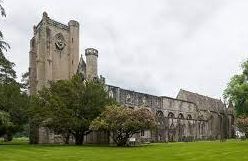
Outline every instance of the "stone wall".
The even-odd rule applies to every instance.
[[[107,85],[106,89],[107,89],[109,97],[114,98],[118,102],[126,107],[137,109],[142,107],[148,109],[156,115],[157,122],[158,126],[156,130],[151,131],[146,129],[146,134],[134,135],[139,139],[144,140],[148,140],[156,142],[179,141],[187,141],[207,139],[219,139],[224,137],[227,138],[233,137],[233,111],[229,112],[227,117],[227,110],[232,108],[226,108],[224,104],[219,100],[203,96],[198,94],[198,99],[193,96],[188,97],[180,91],[177,99],[164,96],[156,96],[124,89],[110,85]],[[190,94],[191,92],[186,93]]]

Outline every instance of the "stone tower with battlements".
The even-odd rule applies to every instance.
[[[31,95],[35,93],[43,87],[49,86],[49,82],[52,81],[69,79],[77,72],[79,61],[79,23],[74,20],[70,20],[67,26],[54,20],[49,18],[47,13],[44,11],[42,19],[37,26],[34,26],[33,29],[34,34],[30,42],[30,65],[29,69],[30,77],[30,93]]]

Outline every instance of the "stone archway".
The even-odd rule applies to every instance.
[[[205,130],[204,116],[202,115],[201,114],[198,118],[198,135],[200,139],[203,139],[204,137],[204,128]]]
[[[175,115],[171,112],[168,114],[168,140],[169,142],[173,142],[176,141],[176,136],[175,138],[176,134],[176,128],[174,124]]]
[[[209,135],[209,139],[213,139],[214,137],[214,117],[215,116],[211,115],[208,120],[208,127]]]
[[[185,129],[184,121],[184,117],[182,113],[180,113],[178,117],[178,141],[184,141],[184,129],[185,131],[184,127]]]
[[[158,142],[165,141],[166,137],[165,139],[165,118],[163,112],[159,110],[159,111],[156,112],[157,127],[156,134],[157,132],[156,137]]]
[[[193,133],[194,128],[193,119],[191,115],[189,113],[187,116],[187,125],[188,123],[187,127],[188,125],[187,130],[187,136],[191,138],[192,139],[194,135],[194,131]]]

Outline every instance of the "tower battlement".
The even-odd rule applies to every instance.
[[[69,28],[70,26],[79,27],[79,22],[78,22],[74,20],[70,20],[68,23]]]
[[[46,25],[54,26],[55,27],[65,30],[69,31],[70,29],[70,27],[74,27],[79,28],[79,22],[78,22],[75,20],[70,20],[68,23],[68,25],[62,23],[52,19],[48,16],[47,12],[43,12],[43,16],[41,20],[38,24],[38,25],[33,27],[34,33],[36,33],[40,28],[41,30],[41,26]]]
[[[85,54],[86,56],[90,55],[94,55],[98,57],[98,50],[93,48],[88,48],[86,49],[85,50]]]

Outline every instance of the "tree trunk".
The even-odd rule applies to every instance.
[[[84,140],[84,133],[82,132],[76,132],[75,139],[75,144],[78,145],[82,145]]]
[[[114,134],[113,137],[114,142],[118,145],[116,146],[126,146],[129,144],[127,144],[129,136],[130,135],[126,134],[122,135],[124,134],[120,132],[119,134]]]
[[[118,140],[116,144],[118,145],[116,146],[121,146],[122,147],[127,146],[127,143],[128,139],[124,139],[124,138],[120,140]]]
[[[29,143],[32,144],[38,144],[39,142],[39,125],[37,123],[30,121],[30,123],[28,124],[30,124],[29,139]]]
[[[4,137],[4,142],[7,142],[12,141],[13,137],[12,134],[5,134]]]
[[[69,144],[70,134],[66,134],[64,137],[64,140],[65,144]]]

